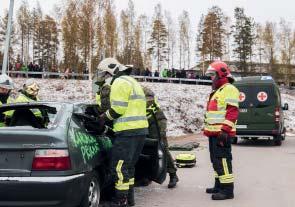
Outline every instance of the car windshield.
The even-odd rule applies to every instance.
[[[0,106],[0,113],[5,116],[4,121],[4,127],[8,128],[13,127],[31,128],[46,129],[54,128],[57,124],[57,119],[58,115],[61,110],[62,106],[61,104],[53,103],[45,103],[47,104],[40,103],[35,104],[20,104],[6,105]]]
[[[275,104],[275,91],[273,86],[271,85],[266,85],[258,86],[260,85],[256,85],[254,86],[237,86],[240,91],[240,108],[262,108],[270,106]]]

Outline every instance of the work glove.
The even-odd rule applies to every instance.
[[[94,132],[99,135],[103,133],[106,129],[105,123],[104,119],[100,118],[93,120],[89,120],[85,122],[85,128],[90,131]]]
[[[229,138],[229,134],[226,132],[222,130],[219,134],[217,138],[217,141],[219,142],[217,142],[219,146],[220,146],[224,147],[226,143],[227,143]]]

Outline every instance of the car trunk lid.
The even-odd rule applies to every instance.
[[[9,129],[5,128],[1,129],[0,136],[0,176],[30,176],[32,168],[32,164],[35,156],[35,151],[39,149],[58,149],[67,147],[66,141],[62,139],[52,136],[58,132],[54,132],[48,133],[49,130],[23,129],[29,127],[15,127],[15,129]],[[59,133],[62,138],[62,130],[56,129]]]

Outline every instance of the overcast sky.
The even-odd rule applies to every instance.
[[[235,7],[244,7],[246,15],[253,17],[256,22],[261,23],[265,23],[266,21],[279,22],[282,17],[293,26],[295,25],[295,0],[133,0],[135,4],[136,15],[145,14],[150,17],[152,17],[154,12],[154,8],[157,3],[161,3],[163,10],[167,10],[171,13],[174,20],[185,10],[189,12],[191,21],[191,29],[193,36],[192,40],[194,45],[194,39],[196,32],[196,28],[201,15],[206,14],[209,8],[216,5],[220,7],[226,15],[233,19]],[[60,5],[65,4],[66,0],[39,0],[39,1],[44,12],[53,16],[53,8],[54,4]],[[128,0],[114,0],[117,14],[123,9],[126,9],[128,5]],[[3,16],[3,11],[9,7],[10,0],[0,0],[0,16]],[[195,58],[194,52],[195,46],[192,46],[191,49],[191,60],[199,61]],[[32,8],[36,5],[37,0],[26,0]],[[18,8],[23,0],[15,0],[15,12]],[[177,22],[175,22],[175,26],[177,26]]]
[[[134,0],[137,14],[141,14],[145,13],[149,16],[153,15],[154,6],[159,2],[162,4],[163,9],[171,12],[173,17],[176,19],[183,9],[188,11],[190,15],[192,24],[196,25],[202,13],[205,14],[210,7],[214,5],[218,5],[227,15],[233,18],[233,11],[236,6],[244,7],[247,15],[254,17],[255,21],[262,23],[268,20],[272,21],[279,22],[280,18],[282,17],[291,22],[295,22],[295,4],[294,0]],[[65,2],[65,0],[39,0],[44,11],[50,14],[52,10],[54,4],[61,4],[61,2]],[[118,12],[122,9],[126,8],[128,4],[128,0],[115,0],[115,4]],[[0,15],[3,15],[3,11],[8,8],[10,0],[0,0]],[[18,8],[22,1],[23,0],[15,0],[15,10]],[[36,0],[27,0],[32,7],[36,4]]]

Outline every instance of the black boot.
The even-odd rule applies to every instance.
[[[221,187],[219,192],[215,194],[212,195],[212,200],[221,200],[232,199],[234,198],[234,194],[233,192],[234,188],[234,184],[232,183],[228,183],[230,184],[222,184],[220,185]]]
[[[168,186],[168,188],[172,188],[176,187],[177,183],[179,180],[177,175],[175,174],[177,173],[171,173],[170,176],[170,180]]]
[[[212,195],[212,200],[220,200],[233,199],[234,198],[234,194],[225,194],[224,192],[220,192]]]
[[[131,206],[135,206],[134,192],[134,188],[132,187],[131,186],[128,192],[128,205]]]
[[[220,188],[220,182],[218,178],[215,178],[215,184],[213,188],[208,188],[206,189],[206,193],[211,194],[215,194],[219,192]]]

